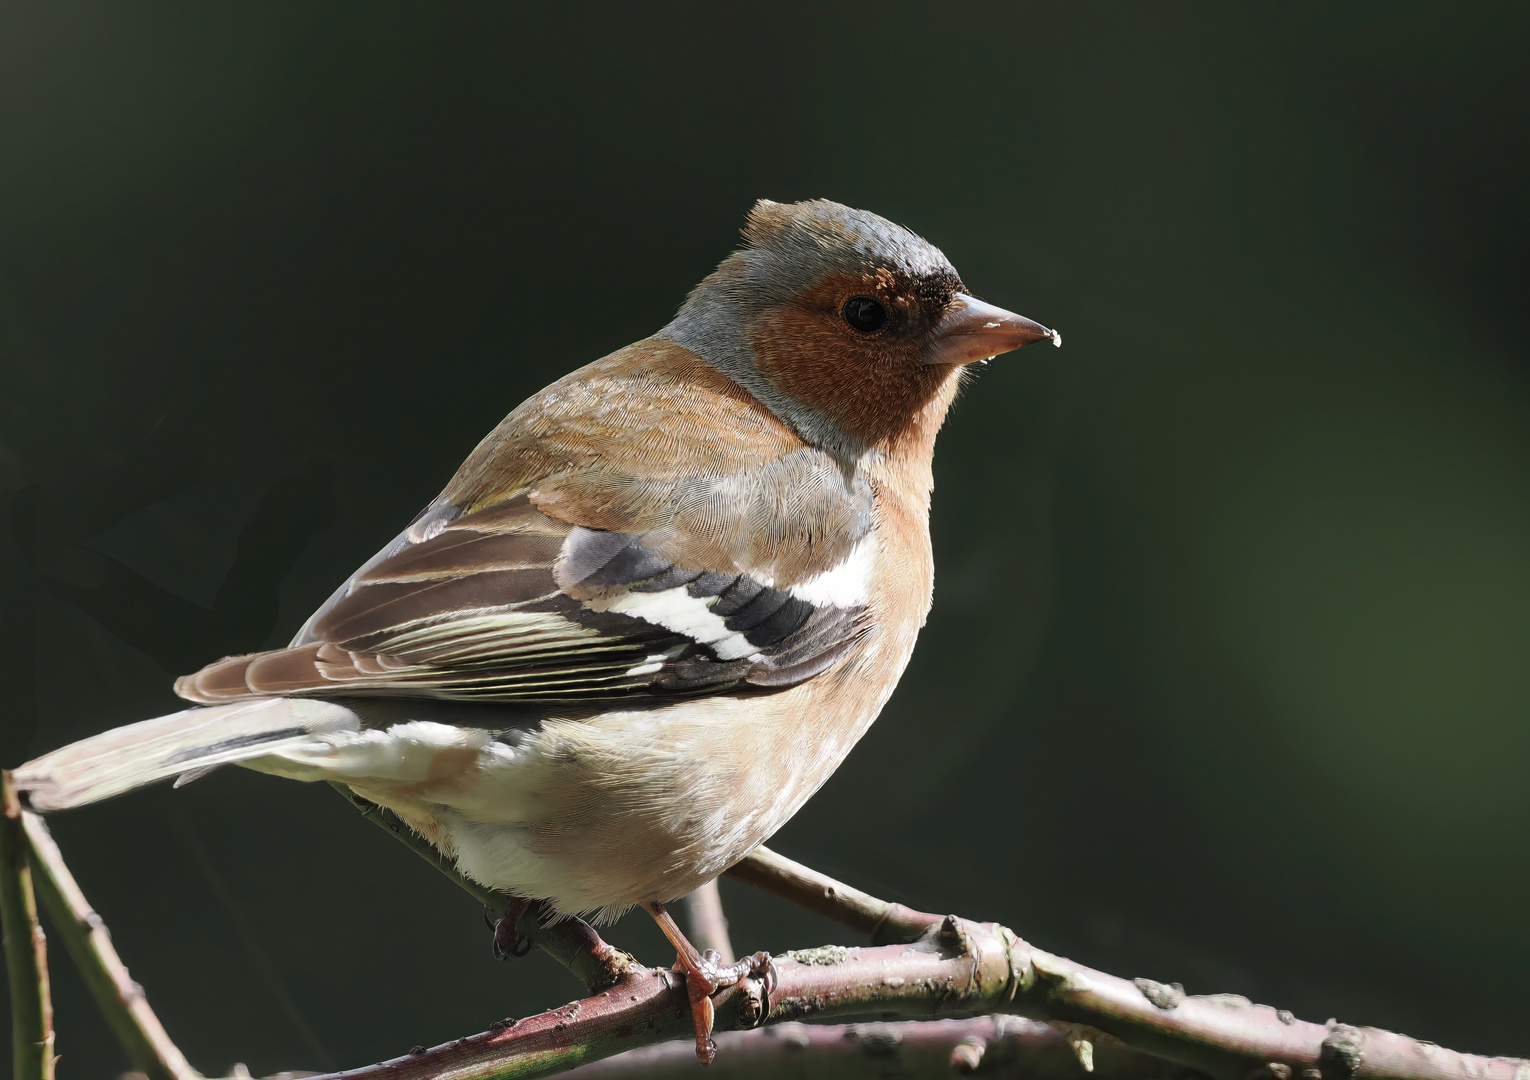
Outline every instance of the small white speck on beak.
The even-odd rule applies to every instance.
[[[1058,344],[1057,335],[1046,326],[959,292],[933,329],[932,339],[925,349],[924,362],[934,364],[965,364],[988,358],[1050,338],[1054,345]]]

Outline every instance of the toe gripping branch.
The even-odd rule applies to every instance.
[[[532,935],[521,933],[516,924],[538,904],[526,898],[510,895],[504,913],[496,918],[490,918],[490,909],[485,908],[485,922],[493,931],[492,952],[496,960],[524,957],[533,949]]]
[[[769,1015],[771,995],[778,983],[779,977],[773,958],[768,952],[758,952],[729,966],[720,965],[721,956],[711,948],[700,953],[683,934],[663,904],[655,902],[643,905],[677,951],[677,968],[685,973],[687,994],[694,1026],[696,1058],[703,1064],[710,1064],[716,1055],[716,1045],[712,1038],[715,1016],[712,998],[717,992],[753,980],[760,982],[761,1016]]]
[[[504,913],[492,919],[492,908],[485,908],[485,922],[493,929],[492,949],[495,959],[523,958],[535,946],[566,967],[592,994],[614,987],[637,962],[631,955],[605,941],[589,924],[573,916],[556,917],[544,902],[503,893]]]
[[[539,948],[572,972],[594,994],[611,988],[637,963],[632,956],[604,941],[590,925],[575,917],[553,918],[544,905],[488,888],[461,874],[452,862],[390,810],[358,795],[341,783],[330,783],[356,810],[474,897],[484,906],[486,922],[494,929],[494,955],[504,957],[524,955],[532,947]]]

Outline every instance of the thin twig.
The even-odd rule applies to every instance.
[[[54,1074],[54,1032],[45,936],[38,920],[31,864],[22,818],[23,812],[9,771],[0,771],[0,864],[0,914],[12,1007],[13,1070],[16,1080],[51,1080]]]
[[[933,1077],[950,1072],[1031,1080],[1091,1080],[1066,1036],[1049,1025],[1015,1016],[999,1015],[974,1018],[842,1025],[787,1022],[767,1028],[718,1035],[718,1057],[706,1074],[707,1080],[741,1080],[785,1075],[846,1080]],[[566,1072],[567,1080],[655,1080],[685,1074],[694,1068],[694,1050],[689,1042],[670,1042],[628,1052]],[[1092,1080],[1203,1080],[1200,1073],[1114,1045],[1098,1047],[1093,1056]]]
[[[721,964],[725,966],[733,965],[735,958],[728,931],[728,923],[723,909],[717,881],[713,880],[693,891],[686,899],[687,918],[691,941],[699,949],[704,951],[709,949],[719,954]]]
[[[1031,946],[1004,930],[1012,941],[1015,995],[1009,1010],[1065,1027],[1076,1044],[1093,1047],[1095,1034],[1226,1080],[1245,1080],[1255,1073],[1266,1080],[1288,1080],[1293,1072],[1329,1080],[1530,1080],[1530,1060],[1462,1054],[1391,1032],[1336,1023],[1321,1025],[1296,1019],[1290,1012],[1252,1003],[1237,994],[1187,996],[1179,986],[1142,979],[1128,980],[1102,973]],[[850,926],[884,936],[932,917],[876,899],[761,847],[728,873]],[[949,916],[942,928],[973,925]]]
[[[941,920],[940,916],[917,911],[900,904],[881,900],[761,846],[725,873],[729,876],[832,919],[867,936],[876,945],[916,941]]]
[[[89,904],[69,870],[43,819],[27,811],[22,819],[37,876],[38,893],[54,927],[100,1009],[135,1068],[154,1080],[200,1080],[201,1074],[193,1069],[162,1027],[139,984],[134,981],[115,950],[104,922]]]
[[[1256,1004],[1234,994],[1187,996],[1178,987],[1144,979],[1128,980],[1112,976],[1021,943],[1017,947],[1022,985],[1015,1010],[1050,1021],[1073,1023],[1080,1038],[1089,1039],[1091,1031],[1226,1080],[1243,1080],[1253,1074],[1284,1080],[1293,1073],[1339,1080],[1452,1080],[1523,1080],[1530,1075],[1530,1061],[1461,1054],[1390,1032],[1335,1023],[1325,1025],[1299,1020],[1287,1011]]]
[[[520,935],[563,965],[593,993],[614,985],[635,961],[629,954],[605,942],[592,927],[572,915],[550,921],[539,905],[533,905],[517,920],[516,929]],[[497,919],[505,913],[510,898],[505,894],[484,886],[461,874],[453,863],[391,811],[358,795],[344,784],[331,782],[332,786],[366,818],[403,844],[477,900],[489,915]]]

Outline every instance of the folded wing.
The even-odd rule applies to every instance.
[[[865,628],[865,591],[876,534],[869,530],[838,562],[792,584],[759,579],[735,568],[676,566],[641,534],[581,527],[546,514],[523,492],[469,513],[439,502],[361,569],[320,609],[288,648],[223,660],[177,682],[181,697],[208,704],[268,695],[425,697],[469,701],[567,701],[645,698],[793,685],[830,667]]]

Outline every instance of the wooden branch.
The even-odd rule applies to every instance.
[[[789,953],[776,959],[778,982],[766,1001],[763,987],[753,980],[721,992],[715,1000],[718,1032],[741,1030],[776,1022],[861,1015],[928,1017],[1011,1012],[1049,1021],[1088,1073],[1120,1050],[1141,1052],[1213,1080],[1380,1080],[1528,1080],[1530,1061],[1465,1055],[1376,1029],[1313,1024],[1233,995],[1187,996],[1176,986],[1106,975],[1029,945],[1003,926],[924,914],[879,900],[764,850],[735,875],[883,938],[927,927],[917,942],[860,949],[835,946]],[[683,981],[677,973],[633,965],[614,986],[590,998],[445,1045],[328,1078],[334,1080],[418,1080],[445,1074],[457,1080],[544,1076],[639,1047],[691,1034]],[[983,1056],[972,1046],[951,1067],[977,1067]]]
[[[834,946],[786,954],[776,959],[777,981],[766,1002],[762,985],[754,979],[721,992],[715,997],[717,1031],[739,1030],[774,1021],[867,1014],[919,1016],[962,1015],[1002,1008],[1007,1000],[1010,966],[1006,943],[998,927],[973,925],[960,936],[971,951],[953,950],[954,934],[933,934],[918,944],[859,949]],[[530,1018],[497,1026],[486,1032],[369,1067],[334,1074],[322,1080],[421,1080],[447,1074],[455,1080],[483,1080],[545,1076],[635,1047],[693,1035],[683,976],[678,972],[633,966],[616,986],[600,994]]]
[[[1015,1016],[1001,1015],[968,1019],[840,1024],[808,1024],[788,1022],[762,1029],[724,1033],[717,1037],[718,1057],[706,1074],[707,1080],[739,1080],[793,1076],[833,1077],[837,1080],[880,1080],[970,1074],[1022,1076],[1029,1080],[1091,1080],[1067,1038],[1050,1025]],[[688,1042],[672,1042],[630,1051],[565,1072],[566,1080],[665,1080],[694,1068],[694,1050]],[[1096,1047],[1093,1058],[1092,1080],[1204,1080],[1200,1073],[1118,1046]]]
[[[0,771],[0,914],[12,1007],[13,1074],[16,1080],[51,1080],[54,1075],[54,1033],[45,937],[38,919],[28,847],[22,821],[22,808],[9,771]]]
[[[813,1051],[832,1072],[851,1067],[843,1044],[856,1042],[864,1053],[928,1055],[942,1048],[948,1068],[969,1072],[1020,1054],[1028,1074],[1064,1068],[1044,1056],[1065,1044],[1080,1069],[1139,1080],[1323,1080],[1530,1080],[1530,1061],[1460,1054],[1391,1033],[1333,1023],[1320,1026],[1232,995],[1186,996],[1178,986],[1109,976],[1031,946],[1004,927],[923,913],[882,901],[761,848],[732,874],[886,941],[922,932],[916,941],[858,949],[830,945],[777,957],[773,988],[751,979],[716,995],[717,1030],[723,1034],[782,1022],[860,1015],[927,1017],[1017,1013],[1051,1021],[1050,1028],[996,1015],[968,1025],[887,1025],[839,1029],[838,1043],[821,1028],[739,1037],[738,1070],[764,1069],[783,1052]],[[448,1073],[457,1080],[542,1076],[692,1033],[683,979],[677,972],[644,968],[605,943],[579,919],[544,926],[533,916],[523,931],[586,980],[594,996],[518,1022],[510,1019],[477,1036],[334,1076],[335,1080],[419,1080]],[[0,894],[9,944],[17,941],[16,927],[35,927],[35,902],[22,887],[36,864],[38,890],[98,999],[140,1067],[160,1080],[193,1080],[197,1076],[171,1044],[111,947],[105,928],[81,895],[40,819],[20,810],[7,776],[1,777],[6,812],[0,822]],[[502,911],[505,898],[462,877],[393,814],[347,792],[357,808],[489,907]],[[13,979],[46,1016],[46,967],[39,964],[40,930],[29,937],[33,948],[8,949]],[[51,1041],[18,1039],[18,1077],[51,1077]],[[669,1050],[602,1067],[609,1071],[662,1061]],[[47,1020],[24,1029],[52,1036]]]
[[[700,950],[712,950],[719,954],[721,965],[728,966],[734,964],[735,958],[728,932],[728,924],[722,905],[717,883],[714,879],[699,888],[686,897],[686,910],[690,940]]]
[[[143,990],[132,978],[116,951],[103,920],[91,907],[66,864],[43,819],[29,811],[21,816],[36,875],[39,897],[89,991],[136,1069],[153,1080],[201,1080],[201,1076],[189,1063],[165,1031],[148,1002]]]
[[[1237,994],[1187,996],[1179,986],[1142,978],[1128,980],[1102,973],[1031,946],[1000,927],[1012,941],[1014,997],[1008,1010],[1063,1025],[1077,1045],[1092,1047],[1097,1041],[1089,1032],[1227,1080],[1289,1080],[1294,1072],[1310,1080],[1530,1080],[1530,1060],[1462,1054],[1391,1032],[1336,1023],[1321,1025],[1296,1019],[1290,1012],[1252,1003]],[[887,935],[889,925],[911,927],[933,917],[875,899],[762,848],[727,873],[858,929],[874,918],[874,932]],[[954,924],[949,916],[941,933]]]
[[[1188,996],[1178,987],[1144,979],[1127,980],[1099,972],[1022,943],[1017,954],[1027,962],[1020,972],[1023,984],[1016,1010],[1038,1017],[1080,1025],[1080,1033],[1092,1029],[1135,1048],[1196,1068],[1222,1080],[1242,1080],[1253,1075],[1274,1080],[1288,1080],[1294,1074],[1325,1080],[1523,1080],[1530,1075],[1530,1061],[1462,1054],[1383,1030],[1333,1023],[1324,1025],[1299,1020],[1289,1013],[1231,994]]]

